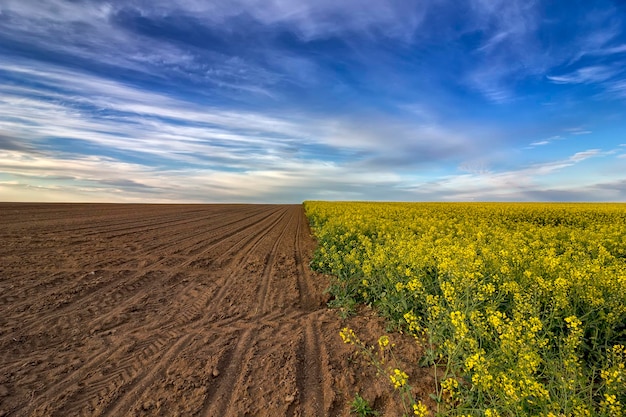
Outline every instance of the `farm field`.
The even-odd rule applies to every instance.
[[[388,382],[377,383],[371,372],[353,363],[353,352],[338,336],[346,324],[363,336],[377,337],[384,332],[384,324],[367,310],[345,322],[326,307],[328,278],[308,268],[315,245],[301,205],[117,205],[95,204],[24,204],[2,203],[0,207],[0,416],[130,416],[137,415],[200,416],[299,416],[348,415],[356,390],[387,414],[400,414]],[[427,371],[417,366],[418,355],[410,338],[396,340],[398,355],[415,380],[427,385],[432,380]]]
[[[361,304],[373,306],[396,328],[414,336],[417,344],[424,347],[423,366],[436,366],[436,390],[431,394],[436,403],[431,410],[442,416],[624,416],[626,410],[626,204],[460,203],[369,203],[308,201],[303,205],[320,244],[312,264],[315,269],[335,276],[331,283],[332,303],[346,314]],[[405,383],[400,370],[392,379],[397,389],[402,390]],[[347,343],[360,346],[348,328],[343,333]],[[415,398],[416,415],[426,415],[426,410]]]

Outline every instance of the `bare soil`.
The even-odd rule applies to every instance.
[[[386,379],[363,365],[351,346],[343,344],[338,333],[344,325],[352,328],[364,339],[373,342],[386,331],[383,322],[364,308],[359,315],[343,321],[336,311],[326,308],[328,277],[310,271],[309,263],[315,244],[301,206],[269,205],[141,205],[1,203],[0,208],[0,416],[347,416],[356,391],[384,415],[401,415],[404,409]],[[407,373],[418,397],[426,396],[434,382],[428,370],[418,367],[419,349],[409,338],[392,335],[401,364]]]

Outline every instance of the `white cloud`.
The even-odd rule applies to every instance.
[[[626,52],[626,44],[617,44],[613,42],[622,32],[619,21],[613,18],[615,10],[611,10],[606,14],[601,13],[597,14],[591,13],[587,16],[587,22],[594,30],[589,31],[578,43],[576,52],[569,63],[571,64],[579,61],[584,57],[590,57],[605,56],[619,54]]]
[[[560,39],[558,49],[540,35],[539,29],[547,30],[563,22],[547,19],[541,7],[541,2],[531,1],[473,0],[471,4],[474,11],[467,16],[467,33],[475,34],[479,33],[484,40],[475,50],[475,55],[467,66],[468,70],[462,80],[466,85],[482,94],[487,100],[497,104],[507,104],[520,98],[517,86],[521,80],[543,78],[555,84],[582,84],[605,83],[621,76],[623,65],[605,66],[603,57],[626,53],[626,45],[616,42],[617,37],[623,33],[622,22],[616,18],[618,11],[610,5],[589,12],[577,22],[578,30],[567,39]],[[585,56],[598,63],[571,71],[563,72],[563,67],[579,62]],[[613,89],[620,89],[623,96],[623,86],[615,85]]]
[[[261,147],[270,147],[281,142],[289,142],[289,138],[302,138],[302,127],[297,121],[251,112],[204,107],[155,93],[150,93],[112,81],[76,72],[49,67],[49,71],[35,70],[27,66],[0,65],[0,70],[19,75],[22,79],[31,81],[43,87],[37,90],[4,85],[0,86],[0,128],[26,139],[52,137],[79,139],[122,150],[163,154],[179,152],[214,156],[219,153],[219,148],[212,147],[209,142],[237,143],[245,149],[245,144]]]
[[[237,172],[224,172],[205,168],[153,169],[138,164],[124,163],[107,158],[79,157],[68,158],[60,155],[35,155],[13,151],[0,151],[0,172],[11,180],[0,180],[1,201],[95,201],[140,202],[251,202],[297,203],[309,198],[329,198],[331,191],[344,196],[350,195],[358,199],[366,199],[373,189],[380,187],[387,193],[393,192],[392,187],[402,181],[399,176],[389,173],[384,174],[346,169],[335,164],[316,161],[288,161],[280,167]]]
[[[620,68],[599,65],[597,66],[590,66],[581,68],[569,73],[557,76],[547,76],[547,79],[557,84],[580,84],[599,83],[611,79],[622,71]]]
[[[0,84],[0,127],[7,149],[0,148],[0,173],[11,176],[11,180],[3,185],[7,192],[1,199],[14,199],[36,189],[53,200],[122,201],[284,201],[328,196],[327,191],[341,192],[362,199],[389,196],[403,180],[395,171],[479,152],[485,141],[475,141],[470,150],[464,127],[444,126],[433,120],[413,122],[385,117],[379,114],[326,117],[303,115],[277,116],[266,113],[206,107],[86,74],[49,66],[44,71],[23,63],[0,64],[0,71],[18,77],[37,88]],[[344,152],[350,155],[349,160],[340,161]],[[58,178],[54,186],[50,185],[51,178]],[[23,146],[14,146],[17,137]]]
[[[609,95],[615,96],[621,98],[626,98],[626,80],[617,80],[607,85],[607,91]]]
[[[292,1],[237,0],[225,2],[185,1],[161,2],[161,6],[173,11],[184,10],[210,18],[214,22],[223,22],[230,18],[244,13],[266,25],[286,25],[306,40],[342,35],[348,32],[358,33],[366,36],[375,32],[390,37],[409,40],[421,24],[429,3],[409,4],[400,0],[373,0],[368,2],[366,6],[359,0],[346,0],[339,2],[331,0],[305,1]]]
[[[626,44],[621,44],[616,46],[608,47],[595,51],[591,54],[598,55],[610,55],[617,54],[626,53]]]
[[[563,137],[559,135],[554,135],[545,139],[533,142],[527,147],[524,149],[533,149],[534,147],[547,145],[553,142],[554,141],[563,139]]]
[[[517,80],[543,73],[549,61],[541,51],[540,45],[536,37],[536,30],[541,22],[539,3],[534,1],[474,0],[471,3],[471,12],[467,17],[467,33],[481,33],[487,40],[477,47],[469,65],[467,73],[463,80],[469,87],[480,92],[489,101],[499,104],[508,103],[516,99],[515,85]]]
[[[574,191],[578,188],[590,187],[597,180],[593,177],[587,178],[575,186],[546,180],[548,177],[556,175],[568,168],[581,163],[588,159],[602,155],[601,151],[596,148],[576,153],[567,158],[528,166],[522,168],[502,171],[482,169],[463,169],[467,174],[444,176],[418,185],[411,190],[416,195],[428,199],[428,196],[436,196],[455,201],[480,200],[532,200],[545,193],[542,199],[550,200],[550,190],[554,200],[558,200],[560,191]]]
[[[273,97],[270,87],[281,80],[281,74],[276,74],[261,64],[249,61],[241,54],[230,55],[191,45],[184,45],[158,37],[150,36],[138,32],[132,23],[119,21],[127,14],[162,20],[168,16],[184,16],[189,12],[173,4],[159,8],[152,4],[111,2],[102,5],[97,2],[71,2],[54,0],[40,4],[8,0],[1,11],[11,18],[0,21],[0,35],[6,43],[27,44],[29,49],[75,62],[79,65],[104,69],[124,70],[133,73],[140,73],[161,82],[177,79],[212,87],[226,94],[254,94],[267,97]],[[210,16],[196,16],[199,21],[204,21],[210,27]]]
[[[308,2],[248,0],[218,1],[211,2],[190,0],[120,2],[116,1],[103,4],[88,2],[77,3],[52,0],[42,4],[7,0],[2,7],[3,13],[11,14],[15,25],[10,26],[25,35],[30,32],[30,40],[53,33],[65,40],[77,41],[80,34],[78,26],[88,27],[93,38],[106,39],[116,45],[134,49],[136,59],[141,60],[141,49],[133,47],[146,40],[136,39],[122,32],[112,33],[111,29],[117,15],[121,12],[131,12],[141,17],[158,19],[168,16],[192,16],[212,27],[229,25],[232,19],[246,15],[265,26],[286,26],[303,38],[309,40],[352,33],[356,33],[368,36],[375,33],[399,39],[409,40],[421,24],[429,4],[409,5],[401,0],[371,0],[365,8],[359,0],[347,0],[340,2],[329,0],[321,0]],[[113,45],[98,50],[110,51]],[[134,42],[125,45],[124,40]],[[71,42],[64,48],[72,48]],[[100,47],[108,46],[104,42]]]
[[[243,162],[265,164],[272,151],[279,158],[284,147],[315,145],[327,146],[337,150],[348,150],[378,154],[381,160],[412,160],[418,163],[430,158],[434,159],[451,157],[475,150],[479,152],[485,141],[474,138],[471,148],[467,146],[466,126],[445,126],[433,119],[412,121],[391,118],[377,113],[322,117],[293,113],[287,116],[222,108],[204,107],[160,94],[143,91],[124,84],[77,72],[48,66],[45,72],[26,64],[0,64],[0,70],[18,76],[42,87],[35,89],[0,85],[0,128],[12,132],[20,132],[21,137],[32,138],[54,137],[77,139],[120,150],[154,154],[174,159],[229,159],[233,167],[241,167]]]
[[[585,151],[579,152],[575,154],[571,157],[570,156],[569,161],[574,162],[579,162],[592,157],[597,156],[602,153],[600,149],[592,149]]]

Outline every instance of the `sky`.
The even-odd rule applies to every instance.
[[[299,203],[305,200],[478,201],[626,201],[626,3],[619,0],[465,0],[326,0],[306,1],[284,0],[2,0],[0,7],[0,201],[195,203]]]

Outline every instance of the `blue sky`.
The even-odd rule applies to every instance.
[[[0,201],[229,202],[298,203],[306,199],[433,201],[626,201],[626,4],[620,1],[442,0],[337,1],[247,0],[219,1],[184,0],[66,1],[3,0],[0,6]]]

